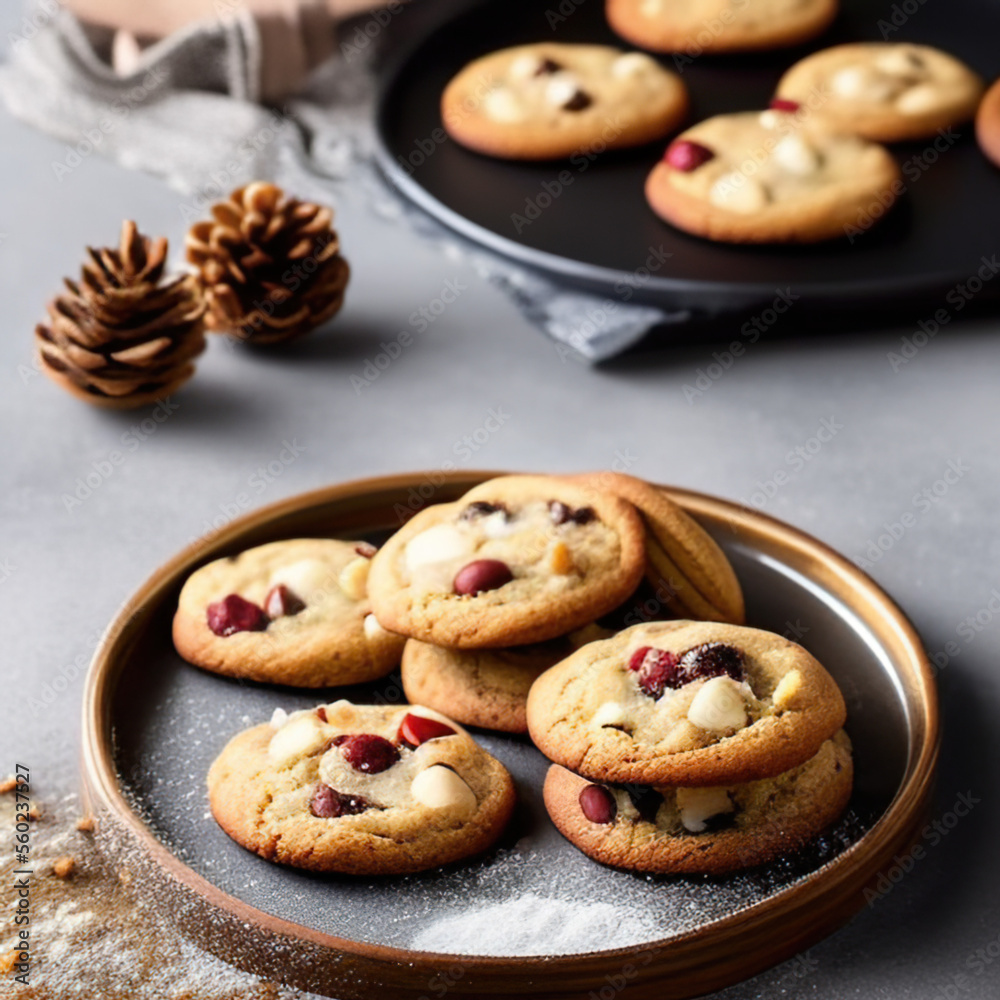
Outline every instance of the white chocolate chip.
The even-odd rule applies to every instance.
[[[832,91],[841,98],[871,101],[883,101],[891,98],[895,85],[872,67],[864,65],[852,65],[838,70],[831,79],[830,84]]]
[[[527,116],[524,106],[514,93],[508,88],[501,87],[488,92],[483,99],[483,109],[486,115],[495,121],[514,124],[524,121]]]
[[[760,113],[759,118],[759,122],[761,126],[769,130],[777,128],[783,120],[784,113],[774,109],[769,109]]]
[[[558,72],[551,76],[546,86],[545,96],[548,103],[560,108],[570,102],[580,89],[577,78],[573,74],[566,72]]]
[[[414,799],[427,807],[437,809],[446,808],[454,810],[464,818],[472,815],[477,807],[477,800],[474,792],[456,772],[442,765],[432,765],[416,775],[411,785],[411,793]]]
[[[364,633],[367,639],[373,640],[390,634],[378,621],[374,614],[370,613],[364,618],[363,625]]]
[[[645,17],[650,18],[659,16],[662,12],[663,4],[663,0],[642,0],[640,11]]]
[[[284,585],[308,605],[314,604],[324,596],[330,593],[336,582],[334,575],[328,564],[316,558],[306,558],[275,570],[271,575],[268,585],[268,590],[280,584]]]
[[[714,677],[707,681],[696,693],[690,705],[687,715],[688,721],[699,728],[715,732],[723,732],[745,728],[747,722],[746,705],[738,684],[730,677]]]
[[[507,72],[508,77],[518,81],[530,79],[537,75],[542,65],[542,61],[535,55],[528,53],[523,53],[510,62]]]
[[[621,703],[612,701],[608,701],[601,704],[598,708],[593,717],[594,724],[599,727],[606,726],[616,726],[621,725],[625,722],[627,715],[626,707]]]
[[[357,557],[345,565],[340,574],[338,582],[345,595],[352,600],[357,601],[362,600],[367,594],[367,580],[372,560],[364,557]]]
[[[709,200],[717,206],[735,212],[749,214],[760,210],[768,204],[769,198],[767,191],[759,182],[740,173],[733,172],[717,179],[710,189]]]
[[[706,821],[716,815],[733,812],[735,808],[725,788],[719,787],[706,787],[702,788],[677,788],[676,793],[676,800],[680,815],[681,822],[685,829],[693,833],[703,832],[706,828]]]
[[[517,530],[503,510],[498,510],[480,519],[480,527],[486,537],[492,539],[497,539],[509,536]]]
[[[279,766],[309,755],[321,749],[327,742],[328,736],[321,721],[313,711],[293,718],[276,731],[268,746],[268,755],[271,762]]]
[[[413,537],[407,544],[405,550],[406,567],[411,573],[421,567],[470,555],[473,550],[473,544],[470,538],[453,525],[447,524],[440,524],[427,529]]]
[[[895,107],[904,114],[919,115],[937,109],[941,104],[941,93],[939,88],[932,84],[926,83],[907,88],[896,100]]]
[[[270,725],[276,729],[281,727],[287,722],[289,717],[287,711],[282,708],[276,707],[273,712],[270,721]]]
[[[784,137],[774,147],[772,155],[776,162],[788,172],[798,176],[807,176],[815,173],[819,166],[819,158],[815,149],[804,139],[799,135],[793,134]]]
[[[915,79],[925,75],[925,66],[922,58],[911,49],[905,46],[892,46],[879,54],[874,63],[882,72],[905,79]]]
[[[802,683],[802,676],[799,670],[793,669],[783,677],[773,692],[772,701],[775,707],[781,709],[785,707],[801,687]]]
[[[617,57],[611,64],[611,73],[614,78],[625,79],[655,70],[658,65],[654,59],[644,53],[630,52]]]

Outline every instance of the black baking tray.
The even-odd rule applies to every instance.
[[[489,0],[464,6],[421,38],[416,8],[398,17],[394,28],[409,44],[385,71],[377,109],[377,165],[404,198],[472,244],[565,285],[621,301],[688,310],[696,317],[717,317],[764,308],[783,290],[795,297],[796,312],[842,324],[851,313],[858,320],[928,316],[944,308],[949,318],[995,309],[1000,297],[996,258],[1000,242],[1000,173],[979,152],[970,123],[930,141],[893,145],[904,172],[905,194],[887,216],[857,237],[808,246],[729,246],[685,234],[658,219],[644,202],[643,181],[666,143],[606,154],[590,161],[508,162],[479,155],[442,136],[439,99],[447,80],[471,59],[500,47],[542,40],[627,45],[608,28],[600,0]],[[781,73],[809,52],[848,40],[906,40],[936,45],[958,56],[989,79],[1000,72],[1000,4],[986,0],[958,0],[921,5],[909,17],[891,3],[848,0],[831,29],[806,47],[724,57],[701,55],[680,68],[692,98],[691,122],[719,113],[766,107]],[[545,206],[528,225],[518,224],[529,200]],[[668,68],[677,68],[673,55],[658,56]]]

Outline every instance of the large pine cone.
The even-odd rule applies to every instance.
[[[204,317],[206,306],[196,278],[188,273],[161,283],[168,246],[166,238],[153,241],[139,234],[134,223],[126,220],[122,227],[119,249],[87,248],[89,258],[83,266],[79,283],[65,278],[66,290],[48,305],[49,324],[36,326],[36,342],[43,371],[63,388],[95,405],[124,409],[145,405],[170,396],[194,373],[193,359],[205,348]]]
[[[212,330],[225,331],[253,344],[271,344],[297,337],[324,323],[341,308],[350,268],[339,252],[339,240],[331,226],[333,210],[286,196],[280,188],[270,183],[256,182],[235,190],[227,201],[212,206],[213,220],[193,224],[186,239],[187,259],[199,269],[209,304],[208,325]]]

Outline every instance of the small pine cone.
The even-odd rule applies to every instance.
[[[49,323],[36,326],[36,343],[43,371],[58,384],[80,398],[98,406],[122,409],[139,407],[170,396],[195,373],[193,359],[205,349],[204,318],[206,307],[196,276],[187,274],[162,281],[168,245],[166,238],[153,241],[139,234],[133,221],[123,222],[119,249],[87,248],[89,258],[83,265],[79,283],[65,278],[66,290],[48,305]]]
[[[339,240],[331,225],[333,214],[331,209],[286,196],[278,186],[257,181],[234,191],[228,201],[216,203],[212,209],[213,220],[193,224],[186,239],[187,258],[200,272],[209,304],[208,327],[254,344],[273,344],[305,334],[333,316],[341,307],[350,269],[339,251]]]

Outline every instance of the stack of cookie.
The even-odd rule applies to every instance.
[[[774,634],[740,626],[680,621],[642,624],[585,647],[545,673],[531,689],[527,713],[532,740],[553,761],[543,789],[547,810],[559,830],[588,856],[607,864],[643,872],[716,874],[761,864],[797,849],[836,819],[847,805],[852,786],[851,747],[844,731],[845,705],[838,687],[823,667],[801,647]]]

